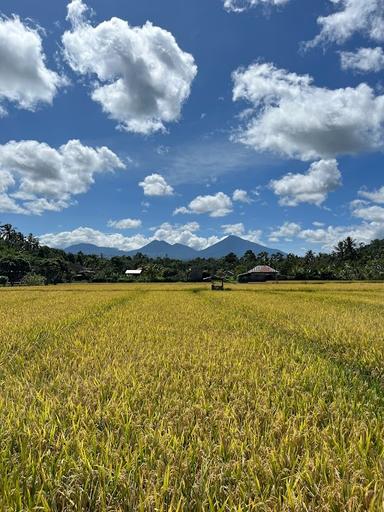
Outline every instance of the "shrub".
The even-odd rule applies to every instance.
[[[6,276],[0,276],[0,286],[4,286],[3,287],[7,285],[8,281],[8,277]]]
[[[22,278],[21,283],[24,286],[41,286],[46,284],[46,280],[45,277],[39,274],[32,273],[28,273]]]

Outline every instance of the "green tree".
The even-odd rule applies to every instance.
[[[0,274],[7,277],[11,285],[14,285],[14,283],[20,281],[24,275],[31,271],[30,263],[22,257],[18,256],[13,256],[0,259]]]
[[[10,224],[5,224],[0,226],[0,238],[9,243],[13,240],[16,232],[12,225]]]
[[[224,257],[224,262],[227,264],[232,265],[236,265],[238,262],[238,258],[236,254],[232,252],[228,254]]]
[[[39,274],[45,277],[47,284],[56,284],[63,281],[63,277],[66,270],[66,266],[64,261],[58,259],[50,258],[52,259],[47,258],[39,261],[37,268]]]

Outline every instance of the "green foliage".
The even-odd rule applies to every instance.
[[[56,284],[60,282],[63,282],[66,265],[65,261],[61,259],[57,258],[44,258],[37,262],[35,266],[36,270],[46,279],[47,283],[52,284]]]
[[[3,287],[7,285],[8,281],[8,277],[6,276],[1,276],[0,274],[0,286],[4,286]]]
[[[152,259],[140,253],[132,257],[124,256],[107,259],[98,255],[68,254],[64,251],[40,245],[38,240],[30,234],[26,237],[9,224],[0,226],[0,261],[13,261],[22,259],[28,265],[17,264],[18,272],[3,263],[1,273],[9,277],[9,283],[20,281],[27,272],[43,275],[48,284],[53,284],[76,281],[101,282],[160,282],[199,281],[203,277],[219,273],[223,274],[228,279],[235,281],[238,275],[247,271],[257,265],[269,265],[279,271],[281,278],[296,280],[384,280],[384,240],[374,240],[371,244],[358,246],[350,236],[339,242],[331,254],[309,251],[302,257],[292,254],[285,255],[279,254],[269,255],[264,252],[258,254],[248,251],[241,257],[231,253],[220,259],[197,259],[190,261],[184,261],[161,258]],[[143,268],[145,272],[139,277],[125,277],[125,270]]]
[[[30,270],[30,265],[28,261],[24,258],[16,255],[17,256],[11,256],[5,257],[0,259],[0,274],[6,276],[12,285],[16,282],[20,281],[24,275],[26,275]]]
[[[26,274],[21,280],[21,284],[24,286],[41,286],[46,284],[46,279],[44,276],[37,274],[31,272],[31,273]]]

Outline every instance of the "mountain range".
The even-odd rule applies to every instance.
[[[99,247],[95,245],[84,243],[70,246],[64,249],[68,253],[76,253],[81,252],[87,255],[102,255],[107,258],[115,256],[133,256],[140,253],[152,258],[163,257],[168,257],[172,259],[187,260],[198,258],[220,258],[225,256],[230,253],[234,253],[239,257],[243,256],[246,251],[250,250],[257,254],[261,252],[265,252],[269,254],[284,254],[281,250],[269,248],[264,246],[241,238],[233,235],[232,234],[219,242],[205,249],[199,251],[182,244],[170,244],[164,241],[155,240],[139,249],[131,251],[123,251],[109,247]]]

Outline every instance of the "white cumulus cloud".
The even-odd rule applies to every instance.
[[[0,146],[0,173],[1,183],[0,190],[3,194],[3,200],[0,206],[0,211],[40,214],[44,211],[59,211],[69,206],[73,196],[86,192],[94,182],[96,174],[125,168],[124,164],[115,153],[106,147],[94,148],[82,145],[79,140],[71,140],[57,149],[51,147],[45,143],[30,140],[28,141],[12,141]],[[4,195],[8,196],[8,201],[4,200]]]
[[[127,229],[136,229],[142,226],[142,220],[137,219],[125,218],[127,219],[113,220],[109,220],[107,224],[108,226],[113,228],[126,230]]]
[[[93,84],[92,99],[100,104],[109,117],[118,122],[120,128],[130,132],[146,134],[165,129],[165,123],[177,121],[180,117],[183,104],[189,96],[192,83],[198,71],[192,55],[181,50],[171,33],[148,22],[142,27],[131,27],[127,21],[115,17],[94,27],[86,18],[87,6],[80,0],[73,0],[68,6],[68,18],[72,25],[72,30],[65,32],[62,39],[66,61],[76,73],[97,78]]]
[[[306,229],[301,231],[299,235],[300,238],[312,243],[319,244],[326,249],[332,249],[339,241],[344,239],[349,236],[359,242],[367,244],[368,243],[375,239],[384,237],[384,222],[364,222],[360,224],[348,226],[329,226],[325,228],[314,229]]]
[[[384,208],[376,205],[373,206],[361,207],[354,210],[352,214],[356,217],[364,219],[366,221],[380,223],[384,224]]]
[[[86,4],[81,0],[72,0],[67,6],[67,20],[71,22],[71,24],[75,27],[86,22],[86,13],[90,10]]]
[[[356,240],[359,243],[369,243],[375,239],[382,239],[384,236],[384,222],[380,212],[365,215],[368,220],[364,220],[361,224],[357,224],[348,226],[335,226],[331,225],[312,229],[303,229],[299,224],[287,222],[271,233],[269,240],[276,242],[283,238],[287,241],[292,241],[293,238],[304,240],[309,243],[316,244],[327,250],[331,250],[339,241],[344,239],[349,236]],[[363,219],[363,214],[359,216]]]
[[[384,148],[384,96],[376,95],[372,88],[363,83],[354,88],[350,87],[332,90],[315,86],[311,77],[307,75],[298,75],[276,67],[270,63],[256,63],[245,69],[239,69],[233,73],[234,86],[233,93],[233,101],[244,100],[252,104],[254,112],[239,130],[235,139],[259,151],[269,151],[293,158],[299,158],[303,160],[312,160],[320,158],[333,158],[340,154],[354,154],[364,151],[378,150]]]
[[[172,244],[179,243],[193,248],[197,250],[201,250],[216,243],[221,239],[216,236],[204,237],[198,235],[197,233],[200,229],[198,222],[191,222],[183,225],[164,223],[155,229],[154,232],[153,238],[159,240],[164,240]]]
[[[319,17],[317,21],[321,28],[320,34],[308,45],[311,46],[323,42],[334,42],[340,44],[351,38],[354,34],[359,33],[375,41],[384,41],[384,6],[382,0],[330,0],[338,10],[326,16]]]
[[[93,244],[99,247],[109,247],[128,251],[137,249],[145,245],[152,240],[140,234],[129,237],[117,233],[109,234],[87,227],[79,227],[71,231],[65,231],[57,233],[49,233],[39,236],[40,243],[56,248],[64,248],[82,243],[86,243]]]
[[[245,232],[245,228],[243,223],[237,223],[235,224],[226,224],[221,226],[223,230],[223,233],[227,235],[235,235],[241,237]]]
[[[17,203],[14,199],[10,197],[5,193],[0,193],[0,212],[6,213],[19,214],[25,214],[29,213],[29,212]]]
[[[294,237],[298,236],[301,231],[301,226],[296,223],[287,221],[281,226],[272,231],[269,236],[269,240],[272,242],[278,242],[282,238],[287,241],[291,241]]]
[[[144,195],[149,196],[169,196],[174,194],[174,188],[168,184],[163,176],[159,174],[155,173],[146,177],[143,181],[139,183],[139,186],[143,188],[144,192]]]
[[[166,223],[152,229],[153,233],[150,237],[140,234],[129,237],[116,233],[109,234],[87,227],[80,227],[73,230],[56,233],[47,233],[39,237],[41,243],[56,248],[63,248],[82,243],[88,243],[93,244],[99,247],[109,247],[125,251],[135,250],[140,248],[155,240],[163,240],[172,244],[179,243],[184,244],[199,250],[203,249],[221,240],[217,236],[205,237],[199,236],[197,233],[200,228],[199,224],[195,222],[191,222],[183,225]]]
[[[198,196],[189,203],[188,207],[177,208],[174,212],[174,214],[208,214],[212,217],[223,217],[232,212],[232,206],[233,206],[231,198],[222,192],[219,192],[214,195],[203,195]]]
[[[384,69],[384,50],[380,47],[373,48],[361,48],[354,52],[345,51],[340,53],[341,61],[341,65],[344,70],[349,70],[347,69],[355,70],[359,72],[378,72]]]
[[[258,6],[280,6],[285,4],[289,2],[289,0],[224,0],[224,7],[227,11],[238,12],[242,12],[250,8]]]
[[[33,111],[41,103],[51,104],[59,88],[67,81],[46,66],[46,59],[43,49],[41,36],[39,30],[23,23],[17,16],[12,18],[0,18],[0,117],[6,115],[6,107],[3,102],[9,102],[20,108]]]
[[[280,197],[279,204],[286,206],[296,206],[301,203],[308,203],[320,206],[326,199],[329,193],[336,190],[341,184],[341,174],[336,160],[321,160],[312,164],[306,174],[295,174],[289,173],[281,178],[270,182],[270,186],[274,193]]]
[[[240,189],[236,189],[233,193],[232,197],[233,201],[245,203],[249,204],[253,201],[252,200],[249,196],[247,191]]]
[[[359,191],[359,195],[375,203],[384,203],[384,186],[376,190],[372,191],[364,190],[363,189]]]

